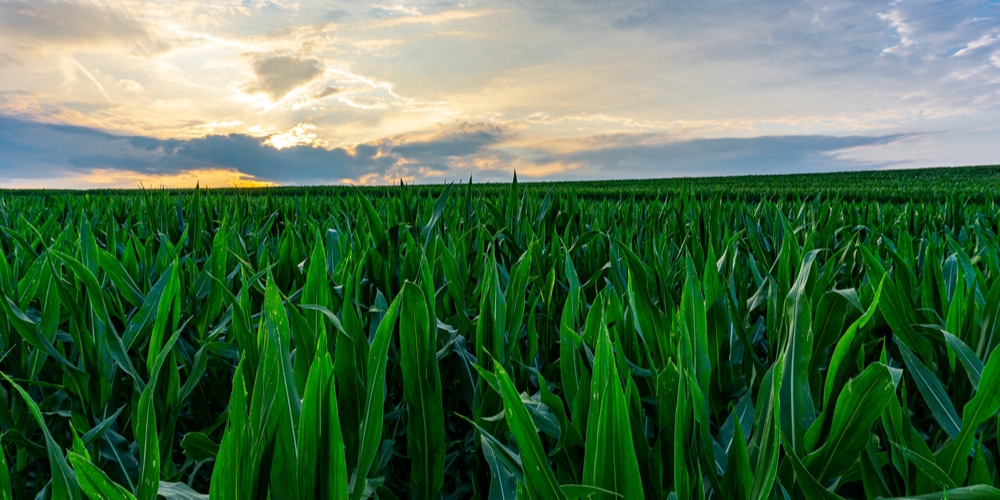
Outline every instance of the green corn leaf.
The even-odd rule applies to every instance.
[[[808,470],[798,457],[791,445],[790,441],[783,435],[781,437],[781,443],[786,455],[790,462],[795,473],[796,484],[800,487],[805,494],[806,498],[815,499],[822,499],[826,500],[841,499],[842,497],[826,489]]]
[[[82,491],[89,497],[93,499],[120,500],[132,500],[136,498],[124,488],[111,480],[106,474],[94,465],[85,457],[70,450],[68,454],[68,459],[76,473]]]
[[[438,370],[434,332],[428,330],[429,314],[423,292],[418,285],[408,282],[403,285],[400,294],[402,298],[399,325],[400,362],[403,373],[403,399],[407,406],[408,421],[407,430],[408,448],[411,460],[411,482],[413,490],[425,498],[437,497],[444,480],[445,435],[440,376]]]
[[[491,477],[491,481],[488,500],[517,500],[517,477],[507,467],[494,450],[494,445],[485,435],[481,435],[481,448],[484,456],[489,466]]]
[[[369,234],[373,239],[377,250],[385,256],[390,251],[388,234],[383,223],[383,219],[378,213],[368,198],[361,191],[356,191],[356,199],[361,205],[368,219]]]
[[[209,496],[204,494],[199,493],[186,484],[179,482],[171,482],[161,481],[159,486],[158,497],[161,497],[165,500],[209,500]]]
[[[740,422],[736,422],[734,426],[734,434],[728,451],[726,468],[721,482],[725,489],[724,494],[730,498],[751,498],[753,484],[754,472],[750,465],[748,450]]]
[[[59,352],[51,342],[51,341],[42,334],[37,323],[26,315],[17,306],[13,301],[4,294],[0,293],[0,305],[2,305],[2,309],[6,314],[6,318],[24,340],[36,348],[44,352],[70,370],[81,371],[74,365]]]
[[[954,480],[931,459],[898,443],[891,442],[894,448],[898,451],[917,467],[924,477],[934,483],[937,487],[947,489],[956,487]]]
[[[962,424],[951,400],[948,396],[943,384],[923,362],[915,356],[901,339],[897,337],[896,342],[908,371],[913,378],[921,395],[931,410],[935,419],[951,438],[956,438],[960,431]]]
[[[781,404],[780,391],[782,376],[782,359],[780,355],[770,370],[764,375],[758,395],[752,443],[757,450],[756,461],[751,462],[754,466],[754,475],[751,498],[755,500],[769,498],[777,475],[780,449],[780,408]]]
[[[980,331],[979,343],[977,349],[977,355],[981,357],[985,356],[992,352],[1000,339],[998,332],[1000,328],[1000,281],[995,281],[988,292],[983,310],[983,316]]]
[[[51,491],[54,498],[69,499],[74,500],[82,498],[79,484],[61,448],[55,441],[48,429],[38,405],[24,389],[4,373],[0,372],[1,376],[18,392],[28,407],[30,412],[42,430],[46,441],[46,449],[49,459],[51,478]]]
[[[121,338],[114,330],[105,302],[103,293],[99,283],[91,270],[74,258],[66,254],[51,250],[51,254],[59,258],[72,269],[77,277],[85,284],[87,295],[98,319],[103,326],[104,338],[113,360],[143,388],[145,384],[136,371]]]
[[[912,496],[900,497],[895,497],[899,500],[976,500],[1000,498],[1000,489],[986,485],[974,485],[957,488],[951,488],[938,492]]]
[[[880,283],[870,305],[864,314],[850,325],[845,333],[838,341],[829,362],[829,366],[824,389],[824,407],[829,407],[846,382],[852,368],[850,364],[856,356],[860,340],[858,333],[860,329],[865,327],[878,310],[878,306],[882,292],[884,280]]]
[[[248,455],[250,438],[247,411],[247,394],[243,373],[247,357],[244,353],[234,373],[233,384],[229,402],[229,417],[226,430],[221,441],[211,481],[210,496],[217,499],[226,499],[253,498],[257,479],[250,473],[256,473],[256,469],[248,470],[243,466],[252,460]]]
[[[272,499],[295,499],[299,497],[298,482],[291,479],[297,476],[296,466],[300,456],[295,436],[295,430],[298,426],[301,410],[301,400],[298,395],[289,353],[290,331],[288,316],[273,277],[269,274],[265,292],[263,325],[266,337],[265,348],[263,354],[264,361],[265,381],[270,381],[268,385],[261,384],[265,391],[258,392],[255,387],[254,397],[273,398],[273,406],[269,412],[268,426],[275,426],[274,454],[271,471],[271,487]]]
[[[812,355],[813,339],[810,301],[806,289],[815,257],[818,251],[811,251],[803,258],[798,275],[785,300],[785,309],[788,319],[789,329],[784,357],[783,378],[780,388],[781,402],[781,431],[797,454],[802,454],[805,449],[805,433],[816,417],[814,404],[809,379],[809,371]]]
[[[978,441],[975,446],[975,451],[969,473],[969,479],[968,484],[973,485],[988,485],[993,484],[993,471],[987,462],[983,447],[982,441]]]
[[[378,326],[371,348],[368,359],[367,391],[364,408],[364,418],[359,439],[360,445],[358,465],[352,480],[351,498],[356,500],[362,496],[365,484],[381,442],[384,410],[385,388],[385,373],[389,346],[400,308],[401,296],[397,296],[392,302]]]
[[[832,419],[829,436],[824,444],[814,452],[806,456],[803,461],[808,470],[820,481],[839,476],[852,466],[853,462],[849,457],[857,457],[869,442],[872,426],[882,413],[890,397],[894,397],[894,387],[887,367],[879,362],[868,367],[857,377],[848,382],[838,397]]]
[[[592,486],[584,485],[563,485],[562,490],[566,495],[568,500],[574,500],[586,498],[599,498],[603,497],[618,498],[624,498],[623,496],[612,491]]]
[[[97,253],[100,267],[112,281],[123,298],[135,307],[140,307],[145,299],[141,291],[128,272],[117,258],[106,250],[98,249]]]
[[[176,261],[164,271],[162,279],[166,278],[166,283],[162,293],[159,296],[155,314],[153,320],[153,327],[149,342],[149,351],[147,359],[147,366],[150,372],[152,372],[154,363],[160,351],[169,318],[169,313],[177,295],[180,283],[178,271],[178,265]]]
[[[6,457],[3,447],[3,435],[0,435],[0,499],[9,500],[13,499],[13,496]]]
[[[302,410],[298,432],[298,441],[300,449],[300,458],[298,466],[299,493],[307,497],[314,497],[346,499],[348,495],[348,479],[336,399],[333,361],[327,349],[325,338],[320,336],[316,357],[311,366],[302,403]]]
[[[141,392],[138,404],[137,413],[133,421],[133,430],[138,445],[141,468],[135,494],[139,500],[156,500],[161,470],[161,460],[160,447],[154,398],[156,397],[159,375],[164,365],[186,324],[174,332],[165,344],[153,363],[151,372],[150,381]]]
[[[447,205],[452,186],[451,184],[448,184],[435,201],[432,208],[431,216],[421,231],[422,238],[425,240],[429,239],[434,229],[443,215]]]
[[[978,391],[979,384],[983,373],[984,365],[972,349],[966,345],[963,341],[954,335],[946,331],[941,331],[949,348],[962,364],[974,389]]]
[[[600,311],[597,317],[600,324],[598,333],[593,375],[590,389],[591,401],[587,427],[587,435],[584,462],[583,484],[618,493],[626,498],[643,498],[642,484],[629,421],[629,413],[616,364],[608,331],[604,321],[604,313]]]
[[[218,456],[220,445],[211,440],[206,434],[199,432],[190,432],[185,434],[181,442],[181,446],[184,451],[186,456],[196,461],[201,461],[214,459]]]
[[[976,429],[990,418],[996,415],[1000,407],[1000,360],[1000,356],[991,355],[988,362],[983,370],[983,374],[976,395],[963,407],[962,426],[957,436],[938,453],[936,459],[939,466],[958,484],[963,484],[968,471],[969,456],[972,451]]]
[[[500,363],[495,361],[494,366],[504,403],[504,415],[520,451],[520,456],[523,466],[525,483],[531,498],[565,499],[566,495],[562,491],[549,464],[536,428],[513,383]]]

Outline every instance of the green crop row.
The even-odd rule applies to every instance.
[[[957,171],[970,185],[928,202],[893,176],[865,178],[867,193],[892,190],[890,197],[852,195],[845,187],[819,197],[786,184],[788,195],[750,197],[733,188],[720,194],[688,189],[643,195],[641,183],[589,185],[505,185],[239,191],[3,192],[0,201],[0,498],[404,498],[980,498],[997,494],[1000,339],[1000,204],[982,193],[994,173]]]

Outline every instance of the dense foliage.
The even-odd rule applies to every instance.
[[[785,177],[579,184],[414,186],[236,191],[0,192],[0,449],[0,498],[205,498],[468,498],[643,498],[817,498],[914,496],[966,498],[997,494],[1000,385],[1000,259],[997,168]]]

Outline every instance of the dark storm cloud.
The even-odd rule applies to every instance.
[[[505,135],[502,128],[490,125],[461,124],[427,140],[402,142],[405,138],[388,138],[373,144],[360,144],[350,150],[343,148],[328,149],[305,145],[278,150],[264,143],[265,139],[241,134],[213,135],[195,139],[161,139],[138,136],[122,136],[84,127],[40,123],[13,117],[0,116],[0,186],[4,179],[46,179],[98,169],[111,169],[157,175],[177,174],[189,170],[210,168],[233,169],[261,180],[297,184],[323,184],[358,178],[371,173],[383,175],[397,163],[445,170],[450,162],[476,155]]]
[[[323,65],[319,60],[310,58],[303,58],[287,55],[270,55],[266,56],[256,56],[252,62],[252,69],[256,79],[243,88],[246,92],[251,94],[266,93],[273,101],[278,101],[293,90],[313,80],[323,72]]]
[[[299,184],[335,182],[373,172],[383,172],[395,162],[394,158],[375,158],[376,148],[357,148],[353,153],[341,148],[331,150],[310,146],[299,146],[278,150],[263,144],[263,139],[240,134],[218,135],[188,140],[163,140],[149,137],[121,136],[83,127],[47,124],[0,116],[0,179],[47,179],[78,172],[85,172],[95,169],[113,169],[151,174],[175,174],[194,169],[215,168],[234,169],[262,180]]]
[[[483,123],[463,123],[445,130],[429,139],[417,140],[410,140],[405,137],[393,139],[393,143],[389,144],[387,149],[394,154],[428,168],[440,171],[448,170],[454,160],[463,157],[475,155],[492,146],[499,143],[512,135],[505,127],[499,125]]]

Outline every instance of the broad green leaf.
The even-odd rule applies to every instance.
[[[140,307],[145,300],[144,296],[137,285],[121,263],[116,257],[107,251],[102,249],[98,249],[98,255],[100,266],[115,285],[123,298],[135,307]]]
[[[209,500],[209,496],[204,494],[199,493],[186,484],[179,482],[171,482],[161,481],[159,486],[158,497],[161,497],[165,500]]]
[[[956,485],[953,479],[932,460],[915,451],[899,443],[891,442],[894,448],[914,464],[925,477],[941,488],[955,488]]]
[[[75,472],[81,488],[88,497],[95,499],[118,500],[128,500],[137,498],[124,488],[111,480],[106,474],[94,465],[85,457],[70,450],[67,457]]]
[[[790,462],[795,473],[796,484],[800,487],[805,494],[806,498],[815,499],[840,499],[842,497],[826,489],[809,471],[803,464],[793,449],[788,439],[782,434],[781,439],[782,446]]]
[[[880,283],[870,305],[865,313],[851,324],[837,343],[830,360],[824,388],[824,407],[830,406],[835,398],[846,382],[853,368],[850,363],[856,357],[860,340],[857,335],[860,329],[865,327],[877,311],[882,291],[884,280]]]
[[[820,481],[836,477],[842,474],[854,464],[852,458],[857,457],[869,441],[873,424],[879,418],[888,402],[888,398],[895,397],[893,383],[887,367],[879,362],[869,366],[858,376],[847,383],[837,399],[828,438],[820,448],[806,456],[803,461],[808,470]]]
[[[504,416],[518,446],[523,467],[525,482],[531,498],[565,499],[566,495],[561,490],[549,463],[536,429],[513,383],[500,363],[495,361],[494,368],[501,391],[504,403]]]
[[[382,438],[385,392],[385,375],[389,346],[400,308],[401,296],[397,296],[392,302],[378,326],[368,359],[367,391],[364,408],[364,418],[359,438],[360,445],[358,466],[352,478],[351,498],[355,500],[361,497],[364,491],[364,485],[372,466]]]
[[[199,432],[190,432],[185,434],[180,444],[187,457],[197,461],[201,461],[213,459],[217,457],[219,451],[220,445],[212,441],[206,434]]]
[[[295,435],[301,412],[301,400],[298,395],[289,353],[290,331],[288,316],[273,277],[269,275],[265,293],[263,316],[263,326],[265,333],[265,347],[262,354],[263,370],[266,384],[257,384],[265,390],[258,392],[255,385],[254,397],[273,398],[273,406],[268,411],[268,427],[274,426],[275,432],[273,463],[271,469],[271,495],[275,500],[299,498],[298,482],[292,480],[297,474],[296,466],[300,456]]]
[[[210,496],[217,499],[226,499],[253,498],[256,479],[250,476],[250,471],[244,470],[244,464],[251,462],[251,457],[247,456],[250,452],[247,407],[247,394],[243,373],[247,355],[243,354],[234,372],[233,387],[230,395],[227,427],[221,442],[213,471],[210,492]]]
[[[91,270],[74,258],[66,254],[51,250],[51,254],[59,258],[72,269],[77,277],[84,283],[91,304],[104,332],[104,339],[112,357],[117,364],[137,382],[141,389],[146,384],[137,373],[131,360],[127,353],[127,349],[118,335],[115,331],[108,312],[101,287]]]
[[[938,492],[912,496],[900,497],[896,497],[900,500],[976,500],[996,498],[1000,498],[1000,490],[991,486],[985,485],[974,485],[957,488],[951,488]]]
[[[139,500],[155,500],[160,478],[161,468],[161,460],[160,447],[154,398],[156,397],[159,375],[184,327],[182,325],[167,341],[153,363],[149,382],[140,394],[137,411],[133,421],[133,430],[139,450],[141,468],[135,494]]]
[[[727,464],[721,484],[726,488],[724,494],[730,498],[751,498],[753,484],[754,472],[750,465],[749,456],[742,428],[742,424],[738,422],[734,425],[734,435],[728,451]]]
[[[639,498],[643,496],[642,484],[629,419],[629,414],[607,327],[604,321],[604,313],[600,311],[597,317],[600,322],[590,392],[591,402],[587,426],[583,481],[584,485],[596,487],[617,493],[626,498]]]
[[[805,452],[805,433],[816,417],[816,413],[809,381],[809,369],[812,357],[813,338],[810,300],[806,288],[817,251],[811,251],[803,258],[798,275],[785,300],[785,307],[789,328],[784,357],[783,378],[780,388],[781,404],[781,429],[790,446],[798,455]]]
[[[907,346],[898,337],[895,339],[908,372],[913,378],[924,400],[930,408],[935,419],[952,439],[958,436],[962,425],[953,404],[946,391],[943,384],[925,364],[913,354]]]
[[[403,374],[403,399],[407,406],[407,438],[409,454],[411,459],[411,482],[413,490],[425,498],[436,497],[444,481],[445,441],[444,414],[434,332],[428,330],[429,314],[422,288],[408,281],[403,286],[400,295],[402,300],[399,323],[400,362]]]
[[[613,498],[625,498],[623,496],[612,491],[592,486],[584,485],[563,485],[562,488],[563,493],[567,495],[567,500],[574,500],[584,498],[598,498],[603,496],[607,496]]]
[[[1000,360],[1000,356],[991,355],[988,362],[983,370],[982,378],[975,396],[963,407],[962,426],[957,436],[942,449],[937,455],[936,460],[939,466],[958,484],[963,484],[968,471],[969,456],[972,451],[976,429],[996,414],[1000,408]]]
[[[488,500],[517,500],[517,495],[516,488],[517,478],[498,457],[497,453],[493,452],[493,444],[489,441],[485,435],[481,435],[481,447],[483,454],[486,459],[491,475],[491,481]]]
[[[0,497],[4,500],[13,499],[13,495],[10,482],[9,471],[4,450],[3,449],[3,436],[0,434]]]
[[[773,366],[764,376],[759,390],[752,442],[757,451],[755,459],[751,456],[751,463],[755,468],[751,498],[755,500],[759,500],[770,497],[777,473],[781,443],[780,438],[780,388],[782,377],[782,359],[780,355]]]
[[[298,440],[300,451],[298,467],[299,494],[309,497],[347,498],[348,482],[345,459],[343,453],[343,441],[340,432],[333,375],[333,362],[326,348],[325,338],[320,337],[316,360],[312,364],[307,381],[303,399],[301,416],[298,429]]]
[[[4,373],[0,372],[1,376],[18,392],[28,407],[30,412],[42,430],[45,437],[46,445],[52,477],[50,482],[52,495],[56,498],[76,500],[82,498],[77,480],[61,448],[56,442],[49,431],[39,407],[27,392]]]
[[[48,338],[41,334],[38,324],[26,315],[4,294],[0,293],[0,300],[1,310],[5,312],[6,318],[24,340],[36,348],[43,351],[57,361],[67,368],[79,372],[79,368],[74,365],[58,351]]]
[[[974,388],[977,392],[984,367],[983,363],[970,348],[960,339],[954,335],[946,331],[941,331],[949,348],[962,364]]]

